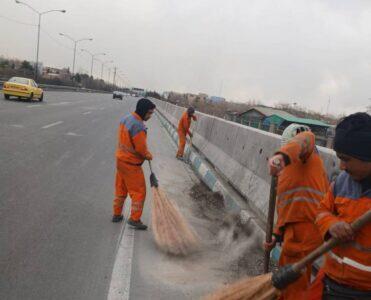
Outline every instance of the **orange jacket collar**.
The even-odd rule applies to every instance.
[[[132,115],[138,120],[142,122],[143,122],[143,120],[137,113],[133,112]]]

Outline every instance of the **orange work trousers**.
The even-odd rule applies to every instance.
[[[121,215],[122,213],[124,203],[128,195],[130,196],[131,200],[131,213],[130,218],[135,221],[139,221],[141,217],[143,210],[144,203],[146,195],[146,186],[144,174],[141,166],[129,164],[123,161],[117,160],[116,182],[115,187],[115,197],[113,205],[113,211],[114,215]]]
[[[178,131],[179,142],[178,151],[176,157],[183,157],[186,143],[186,134],[184,132],[180,131]]]
[[[322,241],[319,233],[313,224],[308,222],[308,223],[302,222],[304,223],[290,223],[285,226],[283,246],[282,247],[282,251],[279,260],[279,266],[283,266],[288,264],[292,264],[299,261],[317,247],[321,245]],[[310,285],[311,274],[313,265],[309,264],[306,269],[296,281],[283,290],[281,292],[280,300],[296,300],[305,299],[306,292]]]
[[[321,300],[323,296],[323,292],[324,286],[323,280],[325,276],[324,270],[321,268],[318,273],[315,280],[314,281],[308,289],[306,295],[303,300]]]

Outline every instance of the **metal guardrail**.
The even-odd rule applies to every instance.
[[[96,90],[83,88],[67,86],[58,85],[40,84],[39,83],[39,87],[47,91],[49,90],[50,91],[70,91],[79,92],[98,93],[111,93],[111,92],[100,90]],[[0,80],[0,87],[2,90],[3,84],[5,82],[7,81]]]

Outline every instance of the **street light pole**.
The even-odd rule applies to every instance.
[[[74,44],[74,53],[73,58],[72,73],[74,76],[75,72],[75,67],[76,57],[77,43],[83,41],[91,41],[94,39],[90,38],[82,38],[77,40],[66,34],[60,33],[59,33],[60,35],[65,37],[72,41]]]
[[[117,67],[114,67],[113,83],[113,86],[115,86],[115,82],[116,78]]]
[[[92,77],[93,64],[94,56],[91,52],[85,49],[81,49],[81,51],[88,53],[91,57],[91,65],[90,76]]]
[[[103,55],[107,55],[104,53],[97,53],[93,54],[89,51],[85,49],[81,49],[81,51],[83,51],[89,54],[90,56],[91,54],[91,70],[90,75],[92,78],[94,60],[96,56]]]
[[[38,25],[38,30],[37,45],[36,62],[35,68],[35,72],[34,77],[35,81],[37,81],[38,73],[38,67],[39,51],[40,34],[41,20],[41,15],[39,12]]]
[[[16,3],[19,4],[25,5],[37,14],[38,14],[38,26],[37,41],[36,60],[34,78],[36,82],[38,75],[38,68],[39,52],[40,36],[41,20],[41,16],[48,13],[53,12],[59,12],[64,13],[67,11],[65,10],[50,10],[41,12],[33,8],[33,7],[28,4],[18,0],[15,0]]]
[[[76,53],[77,46],[77,43],[78,42],[74,41],[74,48],[73,61],[72,70],[72,74],[74,77],[75,69]]]
[[[329,97],[326,111],[326,115],[330,114],[329,113],[329,111],[331,100],[330,95]]]
[[[104,65],[108,63],[113,63],[113,60],[108,61],[104,62],[102,60],[101,73],[101,79],[103,79],[103,75]]]
[[[93,71],[94,57],[92,54],[91,61],[91,69],[90,76],[93,77],[92,73]]]
[[[120,72],[119,76],[120,74],[121,84],[123,88],[124,86],[125,81],[124,80],[125,74],[121,73]]]

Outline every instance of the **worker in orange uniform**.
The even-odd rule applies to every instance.
[[[329,185],[323,162],[315,146],[315,136],[306,125],[292,124],[285,129],[282,138],[282,146],[269,161],[270,174],[278,177],[276,206],[277,208],[277,221],[272,239],[272,243],[264,243],[265,248],[271,249],[275,246],[277,242],[282,243],[282,251],[279,260],[279,265],[282,266],[294,263],[300,260],[310,252],[323,243],[319,232],[314,223],[315,218],[317,217],[318,207],[322,198],[328,190]],[[308,265],[306,270],[299,278],[296,282],[292,284],[282,291],[280,299],[291,300],[301,300],[304,292],[310,286],[311,265]]]
[[[186,142],[186,138],[187,134],[192,138],[192,133],[190,132],[190,128],[192,120],[197,121],[197,119],[195,115],[195,110],[193,107],[189,107],[186,112],[183,113],[178,125],[178,132],[179,142],[178,151],[176,155],[176,158],[183,160],[184,151]]]
[[[137,229],[144,230],[148,227],[142,223],[140,219],[142,214],[146,193],[146,185],[143,171],[141,166],[145,160],[152,160],[152,156],[147,147],[146,139],[147,137],[147,130],[143,121],[147,121],[151,118],[156,106],[149,100],[143,97],[137,103],[135,112],[123,117],[120,121],[118,136],[118,147],[116,153],[117,164],[115,197],[113,207],[113,215],[112,222],[119,222],[123,220],[122,210],[125,200],[129,194],[131,198],[131,213],[130,218],[127,223]]]
[[[358,300],[371,300],[371,224],[368,224],[355,234],[349,224],[371,209],[371,116],[366,113],[356,113],[343,119],[336,128],[334,143],[334,148],[340,161],[341,172],[322,201],[318,215],[315,221],[323,238],[326,240],[332,236],[348,243],[333,248],[326,256],[324,264],[315,281],[309,290],[306,299],[345,300],[357,299]]]

